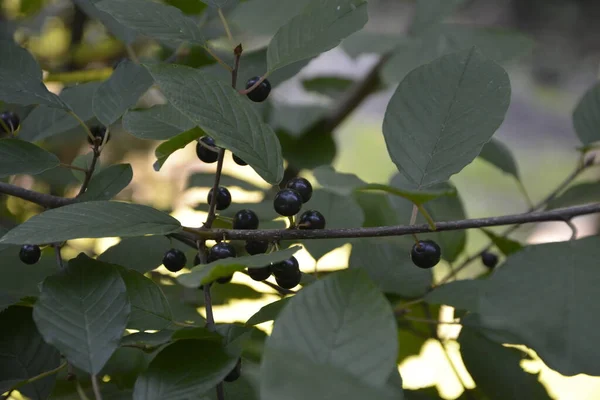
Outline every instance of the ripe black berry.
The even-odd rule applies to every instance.
[[[269,242],[267,241],[250,240],[246,242],[245,247],[246,251],[251,255],[263,254],[267,251],[269,246]]]
[[[18,130],[20,124],[20,120],[19,116],[15,113],[11,111],[6,111],[0,114],[0,118],[4,124],[0,124],[0,130],[4,133],[12,133]]]
[[[217,193],[216,204],[216,210],[224,210],[228,208],[231,203],[232,199],[231,195],[227,188],[223,187],[218,187]],[[207,202],[210,206],[212,200],[213,190],[214,189],[210,189],[207,198]]]
[[[208,257],[208,263],[218,260],[227,258],[236,257],[236,253],[235,249],[231,244],[224,242],[220,242],[213,246],[210,250]]]
[[[234,368],[224,379],[227,382],[233,382],[237,380],[241,375],[241,358],[239,358]]]
[[[266,79],[254,89],[246,95],[251,101],[256,102],[262,102],[267,99],[267,98],[270,93],[271,89],[271,83]],[[254,84],[260,80],[259,75],[248,80],[246,84],[246,89],[248,89],[254,85]]]
[[[222,284],[226,284],[230,282],[231,282],[233,275],[230,275],[226,277],[217,278],[216,282]]]
[[[498,261],[498,257],[496,254],[486,251],[481,254],[482,263],[487,267],[491,269],[492,269],[497,265]]]
[[[422,240],[415,244],[412,249],[411,254],[411,258],[414,264],[419,267],[425,269],[431,268],[438,264],[440,260],[441,256],[441,250],[438,244],[431,240]]]
[[[274,199],[274,208],[277,213],[284,216],[293,216],[299,212],[302,206],[302,196],[296,191],[292,189],[284,189],[279,191],[276,195]]]
[[[178,249],[172,248],[166,252],[163,258],[163,264],[169,271],[173,272],[177,272],[181,270],[186,265],[187,259],[184,253]]]
[[[296,190],[302,197],[302,202],[305,203],[309,201],[312,196],[313,189],[310,182],[304,178],[297,177],[292,179],[287,183],[286,187],[290,189]]]
[[[271,270],[279,286],[286,289],[290,289],[296,286],[300,283],[301,279],[301,273],[299,268],[299,264],[296,258],[292,256],[292,257],[288,259],[271,265]]]
[[[263,281],[269,278],[271,274],[271,266],[265,266],[267,267],[253,268],[248,268],[248,273],[251,278],[256,281]]]
[[[19,255],[20,260],[24,263],[30,265],[34,264],[38,262],[41,256],[41,250],[39,246],[35,245],[23,245],[20,250]]]
[[[275,278],[278,285],[282,288],[287,289],[291,289],[295,287],[300,283],[302,276],[300,271],[295,271],[297,272],[293,272],[288,275],[280,276],[276,276]]]
[[[210,149],[198,142],[196,146],[196,154],[200,160],[206,163],[213,163],[217,161],[218,157],[218,153]],[[213,138],[206,136],[202,138],[201,137],[200,141],[207,145],[212,147],[216,147],[216,144]]]
[[[200,258],[198,254],[196,254],[193,261],[194,262],[194,266],[200,265],[201,263],[201,262]]]
[[[239,165],[241,166],[245,166],[248,165],[247,163],[236,155],[234,153],[233,158],[234,162]]]
[[[238,211],[234,216],[233,221],[233,229],[239,229],[248,230],[257,229],[259,224],[259,220],[255,212],[248,209]]]
[[[101,126],[97,125],[99,126],[94,126],[90,127],[90,132],[91,132],[95,139],[95,144],[89,136],[87,138],[89,144],[92,145],[98,144],[97,145],[103,144],[102,143],[106,134],[106,128],[103,126]],[[106,140],[107,144],[110,139],[110,133]]]
[[[319,211],[313,210],[308,210],[303,213],[300,217],[298,224],[299,229],[325,229],[325,219],[323,215]]]

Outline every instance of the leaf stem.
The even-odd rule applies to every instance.
[[[86,170],[85,177],[79,192],[76,197],[79,197],[84,194],[88,187],[92,177],[97,164],[98,159],[100,156],[100,149],[99,145],[95,142],[93,149],[93,154],[92,161],[88,170]],[[108,135],[108,131],[104,137],[103,144]]]
[[[86,124],[74,111],[71,110],[67,111],[67,112],[77,120],[79,124],[83,127],[86,132],[88,136],[92,141],[92,144],[95,140],[95,138],[88,126]]]
[[[228,38],[230,42],[233,42],[233,36],[230,29],[229,25],[223,13],[221,8],[219,7],[217,10],[219,17],[223,25],[226,32]]]
[[[226,63],[219,57],[206,45],[203,47],[207,53],[209,53],[216,61],[226,69],[231,72],[233,68]]]
[[[70,169],[80,171],[86,173],[87,173],[87,169],[81,168],[70,164],[60,163],[59,166],[61,167]]]
[[[81,400],[89,400],[79,381],[76,381],[76,389],[79,396]]]
[[[215,331],[215,323],[212,305],[212,299],[210,291],[211,289],[212,283],[204,285],[203,289],[205,299],[206,321],[206,326],[209,331]]]
[[[102,397],[98,381],[97,376],[95,374],[91,376],[91,380],[94,394],[96,400],[102,400]]]
[[[12,387],[12,388],[7,391],[11,392],[21,387],[34,382],[55,374],[59,372],[68,365],[65,360],[57,367],[51,370],[42,373],[35,376],[19,382]]]
[[[264,75],[260,77],[261,78],[250,87],[246,89],[240,90],[237,92],[243,95],[245,95],[251,92],[255,89],[270,75],[270,71],[267,71]]]
[[[61,248],[59,244],[58,243],[54,243],[53,246],[55,252],[57,264],[60,270],[63,271],[65,270],[65,267],[63,259],[61,253]]]
[[[140,65],[140,61],[131,45],[126,45],[125,48],[129,58],[135,63]]]
[[[213,194],[209,207],[208,215],[203,227],[205,229],[210,229],[216,217],[216,212],[217,194],[219,186],[224,161],[224,157],[225,149],[220,148],[218,152],[217,169],[216,168],[215,178],[213,186]]]

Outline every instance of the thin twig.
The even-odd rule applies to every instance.
[[[76,389],[79,396],[81,400],[89,400],[79,381],[76,381]]]
[[[102,400],[102,396],[99,385],[97,377],[97,375],[93,374],[95,375],[91,375],[92,388],[93,388],[94,395],[96,400]]]
[[[93,175],[98,159],[100,156],[100,151],[99,147],[96,143],[93,148],[93,155],[91,163],[89,169],[86,171],[84,180],[80,189],[76,197],[79,197],[85,193]],[[108,135],[105,135],[105,139],[106,137]]]
[[[130,58],[130,60],[137,64],[141,63],[140,62],[140,61],[131,45],[126,45],[125,48],[129,58]]]
[[[568,226],[571,229],[572,233],[570,239],[571,241],[576,239],[578,234],[578,229],[570,219],[568,219],[564,221]]]
[[[212,283],[204,284],[203,290],[205,299],[206,321],[206,326],[209,331],[215,331],[215,323],[212,305],[212,300],[210,291],[211,289]]]
[[[219,17],[223,25],[226,32],[228,38],[230,42],[233,42],[233,36],[230,29],[229,25],[223,13],[221,8],[219,8],[217,9]]]
[[[19,382],[9,389],[8,392],[11,392],[20,388],[21,387],[45,378],[49,376],[53,375],[59,372],[67,366],[67,362],[63,362],[57,367],[53,369],[39,374],[35,376]]]
[[[217,400],[224,400],[225,398],[224,393],[223,382],[221,382],[217,385],[216,389],[217,393]]]
[[[0,192],[9,195],[23,199],[47,208],[55,208],[75,203],[79,200],[72,198],[65,198],[48,194],[41,193],[22,188],[8,183],[0,182]]]
[[[83,168],[78,167],[73,165],[61,163],[60,162],[59,166],[65,168],[66,168],[83,172],[87,172],[87,170]]]
[[[231,78],[232,86],[235,90],[237,84],[238,73],[240,66],[241,55],[243,51],[242,45],[238,44],[234,50],[234,65],[233,69],[231,73]]]
[[[59,268],[61,271],[65,270],[65,268],[63,260],[61,253],[61,249],[59,244],[53,244],[53,247],[55,252],[57,264]]]
[[[261,76],[260,79],[256,82],[250,87],[246,89],[240,90],[238,92],[243,95],[245,95],[251,92],[255,89],[269,76],[270,72],[268,72]]]
[[[208,46],[204,46],[205,51],[210,55],[221,65],[226,69],[231,72],[232,71],[232,67],[230,66],[214,53]]]
[[[224,160],[224,156],[225,150],[221,148],[218,152],[217,168],[215,174],[215,178],[213,186],[213,194],[209,207],[208,215],[203,227],[205,229],[210,229],[213,223],[216,218],[216,210],[217,196]]]
[[[260,282],[262,283],[278,292],[279,294],[283,296],[292,294],[296,294],[296,292],[292,290],[283,288],[277,285],[265,280]],[[240,271],[243,273],[248,276],[251,276],[245,271]]]
[[[89,138],[92,140],[92,144],[95,140],[95,136],[91,133],[91,131],[84,121],[74,112],[72,111],[68,111],[69,114],[75,118],[78,122],[84,129]]]

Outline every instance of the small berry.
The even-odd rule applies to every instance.
[[[222,284],[226,284],[232,281],[233,275],[230,275],[226,277],[217,278],[216,282]]]
[[[210,250],[208,257],[208,262],[210,263],[218,260],[227,258],[236,257],[236,253],[235,249],[231,244],[224,242],[220,242],[213,246]]]
[[[196,146],[196,154],[200,160],[206,163],[213,163],[217,161],[218,157],[218,153],[210,149],[198,142]],[[212,147],[216,147],[216,144],[213,138],[206,136],[200,139],[203,143],[207,145]]]
[[[20,260],[24,263],[29,265],[36,264],[39,260],[41,256],[41,250],[39,246],[35,245],[23,245],[20,250],[19,255]]]
[[[304,178],[298,177],[292,179],[287,183],[286,187],[290,189],[296,190],[302,197],[302,202],[305,203],[309,201],[312,196],[313,190],[312,186],[310,182]]]
[[[303,213],[300,217],[298,223],[299,229],[324,229],[326,221],[323,215],[319,211],[313,210],[308,210]]]
[[[216,210],[225,210],[230,206],[232,199],[231,195],[227,188],[223,187],[218,187],[217,193],[216,204]],[[214,189],[210,189],[207,198],[207,202],[210,206],[212,200],[213,190]]]
[[[169,271],[173,272],[177,272],[181,270],[186,265],[187,259],[184,253],[180,250],[173,248],[166,252],[163,258],[163,264]]]
[[[265,266],[267,267],[252,268],[248,268],[248,273],[251,278],[256,281],[263,281],[269,278],[271,274],[271,266]]]
[[[259,225],[259,220],[255,212],[251,210],[245,209],[239,211],[234,215],[233,222],[233,229],[237,229],[248,230],[257,229]]]
[[[0,130],[4,133],[12,133],[17,131],[20,125],[20,120],[19,116],[15,113],[11,111],[6,111],[0,114],[0,119],[2,120],[3,124],[0,124]],[[8,132],[6,129],[8,127]],[[4,125],[6,126],[5,129]]]
[[[302,275],[300,271],[295,271],[297,272],[293,272],[288,275],[281,276],[277,276],[275,277],[277,284],[281,287],[285,289],[291,289],[297,286],[301,281]]]
[[[256,102],[262,102],[267,99],[270,93],[271,89],[271,85],[269,81],[265,79],[253,90],[246,95],[251,101]],[[248,80],[246,84],[246,89],[248,89],[254,85],[254,84],[260,80],[259,75]]]
[[[241,166],[245,166],[248,165],[247,163],[236,155],[234,153],[233,158],[234,162],[239,165]]]
[[[196,254],[193,261],[194,262],[194,266],[200,265],[201,263],[201,262],[200,258],[198,254]]]
[[[486,251],[484,252],[483,252],[481,256],[482,262],[485,266],[491,269],[493,269],[498,263],[498,257],[496,254]]]
[[[89,136],[87,138],[89,144],[92,145],[96,145],[94,144],[100,145],[104,139],[104,138],[106,134],[106,128],[103,126],[96,125],[98,126],[94,126],[90,127],[90,132],[91,132],[95,139],[95,144]],[[107,144],[110,139],[110,133],[106,140]]]
[[[267,251],[269,246],[269,242],[267,241],[250,240],[246,242],[245,247],[246,251],[251,255],[263,254]]]
[[[440,260],[441,256],[441,250],[438,244],[431,240],[422,240],[415,244],[412,249],[411,254],[411,258],[414,264],[419,267],[425,269],[431,268],[438,264]]]
[[[301,279],[301,273],[299,268],[299,264],[296,258],[292,256],[292,257],[288,259],[271,265],[271,270],[276,280],[278,285],[286,289],[290,289],[296,286],[300,283]]]
[[[302,206],[302,196],[296,191],[292,189],[284,189],[279,191],[276,195],[274,199],[274,208],[277,213],[284,216],[293,216],[299,212]]]
[[[238,361],[233,369],[224,379],[227,382],[233,382],[240,378],[241,374],[241,358],[239,358]]]

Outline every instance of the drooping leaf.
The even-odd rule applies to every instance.
[[[481,229],[488,237],[498,248],[503,254],[508,255],[515,253],[523,249],[524,247],[521,243],[504,236],[499,235],[488,229]]]
[[[147,370],[140,375],[136,382],[133,396],[133,400],[169,400],[192,399],[198,398],[221,382],[233,368],[237,361],[237,357],[232,356],[225,352],[224,348],[220,346],[215,346],[215,342],[211,340],[201,340],[190,339],[186,340],[180,340],[163,349],[151,362]]]
[[[414,18],[410,29],[415,33],[418,33],[439,22],[445,17],[452,14],[456,10],[466,1],[464,0],[418,0],[416,4],[416,9]]]
[[[368,184],[360,188],[361,191],[382,191],[392,195],[404,198],[417,205],[422,205],[422,204],[443,196],[456,196],[456,189],[451,185],[445,182],[442,182],[423,189],[418,188],[417,185],[405,180],[396,179],[393,186],[391,186],[380,184]]]
[[[18,174],[28,174],[35,175],[50,169],[57,167],[60,163],[59,159],[53,154],[31,143],[19,139],[5,138],[0,140],[0,177],[5,177]]]
[[[138,237],[125,238],[117,244],[109,248],[97,258],[99,260],[108,263],[120,265],[126,268],[143,273],[156,269],[161,265],[165,253],[171,246],[169,239],[163,236],[144,236]]]
[[[116,164],[105,168],[92,178],[85,193],[80,197],[82,201],[99,200],[110,200],[128,186],[133,177],[133,171],[130,164]]]
[[[86,14],[92,18],[97,19],[102,22],[106,28],[120,40],[127,44],[131,44],[137,37],[137,32],[128,26],[121,23],[109,14],[99,9],[96,4],[102,0],[74,0],[75,4]]]
[[[588,90],[581,99],[577,105],[573,113],[573,123],[575,130],[575,132],[584,146],[588,146],[600,140],[600,82]]]
[[[12,306],[0,313],[0,325],[3,329],[0,333],[0,374],[0,392],[5,392],[19,382],[36,377],[42,373],[55,369],[60,364],[60,354],[58,350],[45,342],[40,334],[33,321],[31,308],[26,307]],[[48,376],[25,385],[18,388],[21,393],[29,398],[39,400],[46,399],[52,391],[56,377]]]
[[[510,150],[506,145],[496,139],[493,138],[484,145],[479,155],[482,158],[504,172],[511,175],[518,180],[520,179],[517,163]]]
[[[59,208],[48,210],[31,218],[11,230],[0,239],[0,243],[9,244],[38,244],[58,242],[79,238],[122,237],[129,237],[149,235],[158,235],[172,233],[181,230],[180,222],[167,214],[147,206],[110,201],[90,201],[92,202],[77,203]]]
[[[139,138],[144,139],[160,140],[169,139],[181,133],[192,129],[195,125],[189,118],[185,116],[171,105],[169,103],[161,105],[157,105],[147,109],[135,110],[128,111],[123,117],[123,128],[133,135]]]
[[[503,121],[510,99],[510,83],[506,72],[498,65],[482,56],[476,49],[468,50],[442,57],[413,71],[401,82],[387,107],[383,125],[384,136],[390,156],[399,169],[418,189],[443,182],[469,164],[479,153]]]
[[[280,27],[268,46],[267,55],[268,70],[273,71],[297,61],[315,56],[337,46],[341,40],[363,27],[368,20],[367,3],[363,0],[322,0],[318,1],[312,1],[305,11],[293,18],[284,25]]]
[[[281,148],[275,134],[269,126],[263,122],[257,112],[247,100],[227,84],[212,79],[209,75],[187,67],[170,65],[158,65],[149,67],[150,72],[171,104],[196,123],[205,131],[216,140],[217,145],[227,148],[251,165],[261,177],[271,184],[276,184],[283,178],[283,160],[281,154]]]
[[[586,204],[600,201],[600,182],[588,182],[579,184],[570,187],[560,195],[549,202],[546,209],[553,209]]]
[[[71,260],[67,269],[64,273],[46,278],[43,284],[40,296],[34,307],[33,318],[45,341],[58,349],[72,365],[92,374],[99,372],[119,345],[120,339],[125,329],[130,312],[130,308],[125,285],[118,272],[113,266],[96,261],[81,253],[77,258]]]
[[[353,80],[336,76],[323,76],[302,81],[302,85],[304,89],[310,92],[313,92],[333,98],[337,98],[350,88],[353,83]]]
[[[264,306],[257,312],[251,317],[250,317],[246,323],[246,325],[257,325],[269,321],[276,319],[279,314],[288,303],[291,298],[283,298],[283,299],[272,302]]]
[[[155,155],[157,159],[153,165],[154,171],[159,171],[162,166],[173,153],[187,146],[188,144],[205,135],[204,131],[197,127],[196,127],[179,134],[162,143],[155,149]]]
[[[122,60],[119,64],[109,79],[102,83],[95,92],[93,100],[93,109],[94,113],[100,122],[107,126],[111,125],[125,113],[127,109],[135,105],[141,95],[149,89],[153,82],[151,77],[145,68],[133,62],[126,60]],[[155,3],[142,2],[152,4],[157,4]]]

